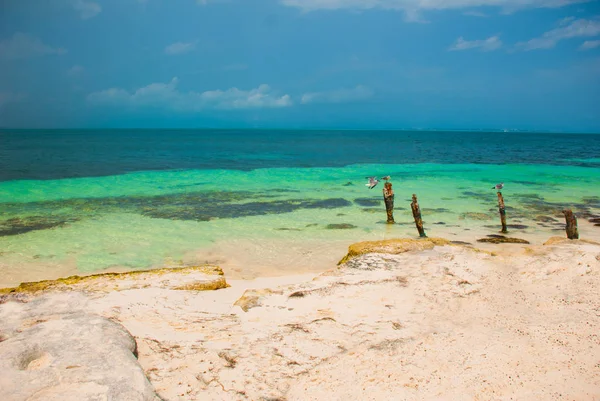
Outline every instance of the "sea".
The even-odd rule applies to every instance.
[[[563,208],[575,210],[583,237],[594,238],[600,234],[600,134],[580,134],[497,132],[324,130],[160,130],[0,130],[0,286],[77,274],[209,263],[222,265],[228,275],[243,278],[324,270],[334,267],[349,244],[358,241],[418,237],[410,206],[412,194],[418,197],[427,234],[473,244],[478,237],[498,235],[499,225],[496,184],[502,182],[510,236],[528,239],[535,243],[554,235],[564,235]],[[395,224],[387,224],[382,194],[383,182],[369,190],[366,178],[388,176],[395,192]]]

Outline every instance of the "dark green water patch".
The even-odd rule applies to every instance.
[[[582,203],[589,207],[600,208],[600,197],[596,196],[589,196],[591,197],[586,197],[582,198]]]
[[[461,198],[463,199],[468,198],[473,198],[481,200],[489,200],[494,198],[494,194],[492,192],[492,194],[485,192],[464,191],[463,190]]]
[[[69,223],[78,221],[80,219],[74,218],[47,216],[29,216],[31,217],[14,218],[8,219],[0,222],[0,237],[24,234],[33,231],[52,229],[57,227],[61,227]]]
[[[423,208],[420,210],[424,213],[451,213],[451,211],[449,209],[445,208]]]
[[[142,212],[143,215],[154,218],[177,220],[209,221],[214,219],[231,218],[287,213],[302,209],[334,209],[352,205],[349,201],[339,198],[321,200],[276,200],[268,202],[260,201],[255,202],[222,204],[210,203],[189,204],[181,203],[174,205],[169,205],[158,208],[145,208]]]
[[[484,243],[500,244],[503,243],[526,244],[529,244],[530,242],[523,239],[507,237],[498,235],[488,235],[487,238],[482,238],[477,240],[477,242]]]
[[[360,206],[367,207],[375,206],[379,206],[383,203],[381,199],[367,198],[356,198],[353,202]]]
[[[301,209],[332,209],[351,206],[351,202],[342,198],[318,199],[272,199],[280,197],[274,194],[244,191],[213,191],[209,192],[194,192],[153,196],[140,196],[93,198],[79,198],[41,202],[19,203],[2,203],[0,207],[7,216],[32,215],[51,215],[57,213],[73,215],[81,218],[100,213],[133,213],[155,218],[182,220],[207,221],[218,218],[232,218],[292,212]]]
[[[353,229],[358,227],[354,225],[347,223],[341,223],[337,224],[328,224],[326,227],[326,229]]]
[[[468,219],[469,220],[476,220],[480,221],[489,220],[493,218],[493,216],[488,214],[476,212],[464,212],[466,213],[461,213],[459,216],[459,220],[464,220]]]

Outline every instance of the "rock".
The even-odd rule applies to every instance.
[[[529,226],[522,224],[508,224],[507,227],[511,229],[521,230],[529,228]]]
[[[467,219],[483,221],[485,220],[489,220],[493,218],[491,215],[484,213],[471,212],[467,212],[459,215],[459,220],[463,220]]]
[[[583,244],[600,245],[600,243],[595,241],[585,240],[580,239],[578,240],[569,240],[568,238],[555,236],[550,238],[542,245],[549,246],[553,245],[574,244]]]
[[[539,215],[534,218],[535,221],[547,223],[556,222],[558,222],[558,220],[550,216],[540,215]]]
[[[530,242],[526,240],[518,238],[507,237],[496,235],[492,237],[478,239],[477,242],[484,243],[500,244],[501,243],[524,244],[530,244]]]
[[[326,229],[353,229],[358,227],[354,225],[347,223],[342,223],[338,224],[328,224],[326,227]]]
[[[398,254],[411,251],[416,251],[428,249],[433,249],[434,246],[450,245],[450,242],[444,239],[438,238],[423,238],[421,239],[394,239],[378,241],[367,241],[356,243],[351,245],[350,244],[347,255],[337,264],[340,265],[357,256],[370,253],[379,253]]]
[[[281,294],[281,291],[275,291],[268,289],[264,289],[258,290],[253,289],[249,290],[246,290],[242,296],[234,303],[234,306],[239,306],[244,312],[248,312],[251,308],[257,307],[261,305],[260,300],[266,296],[274,293]]]
[[[0,222],[0,237],[24,234],[33,231],[50,229],[58,227],[62,227],[67,224],[79,221],[78,218],[54,216],[33,216],[29,217],[21,217],[13,218]]]
[[[383,203],[381,199],[367,198],[356,198],[355,200],[354,198],[354,203],[360,206],[368,207],[379,206]]]
[[[0,329],[5,332],[12,331],[4,341],[0,342],[0,385],[3,399],[15,401],[49,401],[108,400],[160,401],[137,360],[137,348],[135,340],[124,327],[100,316],[83,313],[52,315],[52,311],[45,311],[44,318],[28,322],[26,308],[22,305],[14,304],[11,313],[20,315],[21,319],[16,319],[20,327],[5,327],[4,320]]]
[[[228,287],[221,268],[216,266],[206,265],[202,266],[181,267],[119,273],[104,273],[87,276],[72,276],[65,278],[35,282],[25,282],[14,288],[8,288],[0,289],[0,303],[16,298],[18,294],[34,295],[42,292],[57,291],[70,291],[101,292],[118,291],[150,287],[192,291],[214,290]],[[160,280],[155,279],[160,276]]]

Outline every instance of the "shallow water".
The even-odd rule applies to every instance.
[[[573,207],[582,222],[600,213],[600,166],[597,158],[585,157],[576,160],[558,159],[565,147],[556,148],[555,165],[546,145],[559,140],[552,136],[550,142],[537,137],[542,155],[530,154],[535,148],[529,137],[523,144],[529,163],[506,164],[458,163],[369,163],[338,166],[355,150],[357,132],[348,132],[348,149],[340,132],[335,150],[327,149],[325,153],[337,152],[341,157],[319,167],[307,167],[326,159],[324,154],[308,155],[303,163],[297,155],[288,159],[259,140],[257,149],[268,148],[265,154],[249,152],[257,137],[248,132],[243,152],[229,155],[238,168],[182,168],[173,161],[175,169],[126,172],[135,162],[107,155],[108,166],[103,165],[93,156],[80,171],[71,159],[50,162],[47,171],[30,159],[27,169],[18,174],[18,164],[10,166],[0,185],[0,267],[5,274],[0,284],[8,285],[25,279],[53,277],[67,273],[92,272],[108,269],[150,268],[171,264],[215,261],[230,266],[243,277],[246,269],[255,275],[327,269],[350,242],[416,235],[410,207],[411,194],[417,193],[428,235],[443,235],[451,239],[473,241],[476,236],[498,233],[497,196],[492,187],[496,182],[505,182],[504,196],[511,235],[524,238],[544,238],[561,233],[565,221],[560,212],[564,207]],[[395,193],[395,226],[386,225],[381,183],[371,191],[365,185],[365,177],[391,175]],[[583,150],[577,156],[600,154],[598,136],[582,135],[588,141],[576,142]],[[291,149],[310,146],[300,140],[284,139]],[[582,224],[585,235],[595,236],[600,227]],[[160,151],[139,142],[141,155]],[[73,178],[92,171],[118,174]],[[78,148],[70,137],[78,158],[83,159],[87,150]],[[51,166],[71,164],[68,175]],[[407,134],[418,139],[417,133],[395,133],[404,142]],[[358,162],[371,161],[371,153],[364,153]],[[428,143],[419,139],[419,146],[432,153]],[[484,153],[486,135],[477,138]],[[476,146],[469,142],[465,147],[472,155]],[[59,154],[50,152],[41,158],[52,159]],[[498,134],[486,134],[493,145]],[[205,146],[214,146],[214,140],[205,139]],[[392,154],[391,149],[383,149],[378,153]],[[18,148],[17,144],[11,141],[8,148]],[[533,164],[532,159],[539,159],[543,163]],[[439,151],[440,143],[430,145]],[[264,168],[252,168],[261,162]],[[514,145],[509,152],[519,152]],[[277,166],[289,162],[291,167]]]

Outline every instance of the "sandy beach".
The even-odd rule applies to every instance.
[[[398,239],[353,245],[344,264],[329,266],[324,272],[239,280],[211,271],[115,278],[44,285],[40,291],[25,288],[3,295],[0,307],[3,394],[12,400],[40,399],[31,395],[43,394],[46,400],[73,399],[74,394],[121,394],[118,399],[202,400],[345,400],[349,399],[460,400],[600,400],[600,306],[597,295],[600,284],[600,244],[589,241],[571,241],[557,237],[538,245],[495,245],[495,250],[454,244],[442,239]],[[66,352],[91,340],[114,344],[107,329],[96,336],[70,333],[65,319],[91,317],[117,325],[134,340],[134,355],[127,361],[137,368],[122,374],[139,376],[118,385],[101,380],[117,369],[111,360],[100,363],[92,350],[74,355]],[[188,290],[226,279],[228,287],[212,291]],[[16,378],[31,384],[18,387]],[[45,340],[35,339],[43,331]]]

